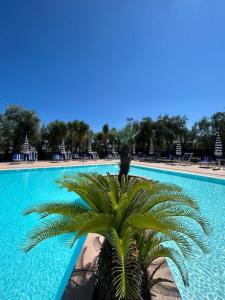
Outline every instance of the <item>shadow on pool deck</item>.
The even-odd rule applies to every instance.
[[[99,253],[101,245],[101,237],[95,234],[89,234],[86,241],[76,265],[71,275],[70,279],[66,288],[63,295],[62,300],[91,300],[94,287],[96,270],[96,263],[97,257]],[[167,283],[159,284],[154,287],[152,291],[153,294],[152,299],[157,300],[177,300],[181,299],[180,294],[175,284],[171,273],[167,263],[165,259],[160,259],[155,262],[150,268],[150,272],[155,269],[158,265],[162,263],[161,267],[157,272],[157,277],[165,278],[171,281],[171,283]]]

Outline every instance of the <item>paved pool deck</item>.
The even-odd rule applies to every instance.
[[[101,159],[97,160],[81,160],[61,161],[57,162],[53,161],[46,161],[28,162],[30,161],[18,163],[8,162],[0,162],[0,171],[3,170],[25,169],[36,168],[64,167],[80,166],[85,165],[96,165],[103,164],[108,165],[106,164],[118,163],[118,160],[112,160]]]
[[[112,160],[100,159],[98,160],[77,160],[57,162],[47,161],[28,162],[16,163],[4,162],[0,162],[0,171],[3,170],[25,169],[36,168],[63,167],[68,167],[86,165],[94,165],[105,164],[103,165],[112,164],[117,164],[120,162],[117,160]],[[213,167],[201,167],[197,164],[188,165],[176,164],[159,163],[149,162],[131,161],[132,165],[135,165],[147,167],[160,169],[176,171],[180,172],[196,174],[200,175],[213,177],[225,179],[225,170],[222,166],[220,169]]]
[[[163,163],[145,162],[136,161],[132,161],[132,165],[137,165],[145,167],[160,169],[175,171],[185,173],[189,173],[212,177],[225,179],[225,170],[222,165],[220,169],[219,170],[217,166],[212,166],[208,167],[204,166],[205,167],[200,167],[199,164],[184,165],[176,163],[176,164]]]

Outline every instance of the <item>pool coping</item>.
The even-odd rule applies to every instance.
[[[211,175],[200,173],[193,171],[191,172],[190,170],[189,172],[181,170],[177,170],[166,168],[150,166],[146,166],[146,165],[132,163],[131,166],[140,168],[145,169],[161,171],[168,173],[182,174],[186,175],[190,175],[196,177],[204,177],[212,179],[220,180],[225,182],[225,177],[220,177],[220,175],[214,174],[216,175]]]
[[[63,164],[57,163],[57,165],[48,165],[51,161],[40,161],[42,164],[42,162],[48,164],[46,165],[33,165],[31,164],[27,166],[21,166],[21,164],[16,167],[10,168],[10,164],[8,164],[6,168],[1,168],[1,162],[0,165],[0,175],[2,170],[7,172],[10,171],[19,171],[45,169],[70,168],[90,166],[96,166],[117,165],[119,161],[120,160],[99,160],[93,161],[87,160],[89,161],[73,161]],[[194,175],[202,177],[213,178],[219,179],[225,181],[225,171],[224,174],[212,174],[204,172],[202,172],[199,170],[188,170],[180,169],[176,170],[172,167],[174,166],[164,165],[148,165],[148,163],[144,162],[135,161],[131,161],[131,166],[142,168],[152,169],[157,170],[168,171],[172,173],[177,173],[190,175]]]
[[[131,167],[135,167],[141,169],[145,169],[177,176],[182,176],[186,178],[198,179],[199,180],[217,183],[224,184],[225,184],[225,177],[222,177],[216,174],[214,175],[210,174],[206,174],[200,173],[193,171],[176,170],[169,168],[165,168],[157,166],[149,166],[145,164],[139,164],[131,162]],[[26,168],[0,169],[0,174],[6,172],[4,173],[18,172],[31,171],[44,170],[65,169],[72,169],[77,168],[107,166],[114,166],[118,165],[118,162],[112,161],[106,161],[108,162],[90,163],[86,164],[70,165],[45,166],[32,167]]]
[[[104,163],[100,162],[102,163],[93,164],[89,164],[71,165],[64,165],[46,166],[38,166],[23,168],[15,168],[9,169],[11,168],[0,169],[0,173],[3,171],[9,172],[18,171],[25,171],[38,170],[56,169],[60,169],[64,168],[66,169],[73,168],[88,167],[103,166],[112,165],[116,165],[119,163],[113,162],[115,163],[109,162]]]

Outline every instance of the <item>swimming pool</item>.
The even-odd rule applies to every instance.
[[[18,247],[29,230],[39,223],[38,217],[34,215],[23,217],[21,213],[26,208],[32,204],[55,200],[67,200],[78,199],[74,194],[58,187],[54,181],[65,174],[81,172],[117,173],[118,169],[116,165],[106,165],[104,166],[95,166],[37,169],[0,172],[0,197],[1,201],[0,222],[0,299],[29,299],[42,300],[59,299],[62,293],[85,239],[80,239],[72,250],[63,246],[63,238],[55,238],[44,242],[27,254],[22,253]],[[192,261],[186,262],[190,278],[190,287],[185,289],[176,269],[172,265],[172,271],[183,300],[215,299],[222,300],[225,294],[225,270],[224,266],[225,256],[225,236],[224,232],[225,224],[224,212],[225,208],[225,181],[217,179],[185,174],[139,167],[132,167],[130,173],[143,176],[164,182],[174,183],[181,186],[198,200],[202,213],[207,216],[214,229],[214,233],[209,239],[210,254],[201,254]]]
[[[38,216],[34,215],[24,217],[22,213],[24,209],[31,206],[32,204],[55,200],[69,200],[76,199],[75,194],[59,188],[54,181],[66,173],[73,172],[93,172],[106,173],[106,171],[115,172],[117,166],[108,166],[65,168],[56,168],[40,169],[5,171],[0,171],[0,199],[1,203],[0,216],[0,300],[19,300],[44,300],[59,299],[71,272],[85,239],[80,239],[72,250],[65,247],[61,238],[55,238],[44,242],[27,254],[24,254],[20,249],[21,242],[29,231],[39,223]]]
[[[225,300],[225,235],[224,231],[225,227],[225,219],[224,215],[225,211],[225,180],[196,175],[163,170],[138,167],[131,168],[131,173],[144,176],[150,178],[164,182],[176,184],[180,186],[197,200],[203,215],[207,217],[213,229],[213,234],[208,238],[209,250],[209,254],[205,254],[199,253],[194,260],[187,261],[186,266],[188,271],[190,284],[190,288],[185,288],[178,272],[173,265],[169,264],[182,298],[184,300]]]

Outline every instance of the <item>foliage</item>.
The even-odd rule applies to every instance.
[[[168,115],[161,116],[161,114],[156,121],[154,125],[155,136],[160,137],[160,139],[158,142],[161,151],[164,150],[171,151],[171,145],[173,145],[176,141],[178,137],[184,139],[187,131],[186,127],[186,123],[187,119],[185,116],[173,116],[171,117]]]
[[[65,139],[66,148],[70,149],[72,152],[87,151],[88,140],[94,140],[93,149],[97,151],[103,156],[110,152],[114,143],[117,150],[123,145],[128,144],[131,149],[131,142],[135,140],[136,152],[143,152],[147,154],[149,150],[150,140],[153,139],[154,149],[164,155],[169,152],[174,152],[177,139],[181,137],[182,148],[184,152],[193,152],[198,155],[213,155],[216,135],[219,131],[225,149],[225,112],[218,112],[209,117],[204,117],[193,124],[192,128],[188,129],[186,116],[177,115],[173,116],[165,115],[161,115],[154,120],[147,116],[139,121],[130,122],[121,129],[111,128],[108,124],[104,124],[102,131],[93,133],[88,124],[80,120],[71,121],[67,123],[57,120],[45,125],[40,129],[40,120],[37,114],[33,111],[28,110],[16,105],[10,105],[5,111],[0,114],[0,151],[4,152],[6,157],[13,151],[19,151],[24,141],[26,133],[30,143],[40,149],[43,144],[48,140],[48,151],[58,150],[58,145],[62,143],[62,139]]]
[[[118,136],[119,143],[123,144],[128,144],[128,145],[132,143],[136,137],[137,134],[139,130],[139,127],[137,122],[132,122],[134,123],[129,123],[120,130],[119,131],[117,136]]]
[[[65,122],[57,120],[54,121],[49,123],[47,127],[47,128],[49,135],[49,145],[56,151],[58,150],[58,146],[61,145],[61,144],[63,140],[66,136],[67,132],[67,126]]]
[[[129,172],[131,159],[130,150],[129,144],[121,144],[120,149],[120,164],[119,162],[120,169],[118,177],[120,183],[121,181],[123,176],[127,177]]]
[[[95,133],[93,137],[96,145],[95,148],[98,152],[102,152],[105,154],[111,151],[112,145],[117,143],[117,137],[118,133],[116,129],[114,128],[110,128],[108,124],[104,124],[102,128],[102,131],[100,132]]]
[[[81,174],[74,176],[69,176],[59,181],[60,186],[79,195],[83,200],[68,203],[64,202],[40,204],[26,210],[25,214],[38,213],[45,221],[30,233],[23,249],[26,253],[43,240],[59,235],[68,234],[67,245],[73,246],[77,238],[88,233],[96,233],[102,235],[106,242],[99,259],[99,269],[97,287],[100,292],[102,299],[141,299],[142,273],[146,271],[146,267],[158,256],[164,256],[172,258],[182,275],[183,281],[187,283],[187,275],[185,270],[178,261],[177,256],[181,260],[185,257],[192,257],[196,251],[196,247],[206,253],[207,249],[203,235],[210,232],[205,218],[200,215],[197,203],[177,186],[149,181],[145,179],[123,177],[120,184],[116,176],[93,174]],[[179,255],[163,244],[168,241],[176,245],[179,249]],[[198,230],[194,230],[190,223],[198,223]],[[106,298],[107,291],[113,291],[110,298]],[[57,215],[57,218],[44,219],[51,215]],[[107,280],[112,277],[112,281]]]
[[[131,123],[127,123],[127,125],[118,132],[118,139],[120,147],[119,151],[120,155],[120,169],[118,179],[119,177],[119,182],[121,182],[123,176],[127,177],[129,172],[130,165],[131,159],[131,150],[132,144],[135,140],[138,133],[138,124],[137,122],[133,122]]]
[[[154,123],[152,119],[148,117],[142,119],[139,125],[139,128],[138,133],[135,140],[137,145],[138,145],[139,149],[143,149],[144,151],[148,151],[150,142],[150,139],[155,137],[154,127]],[[155,140],[156,142],[156,139]]]
[[[68,146],[72,152],[77,152],[82,149],[85,143],[86,139],[88,135],[89,129],[89,125],[83,121],[76,120],[72,122],[68,122],[67,125],[68,130],[67,143]]]
[[[0,115],[1,144],[3,151],[7,154],[11,148],[13,152],[14,151],[20,151],[21,146],[25,140],[25,136],[27,135],[31,144],[36,146],[38,144],[40,137],[40,120],[37,114],[33,111],[27,110],[20,106],[12,105],[6,109],[4,113]]]

